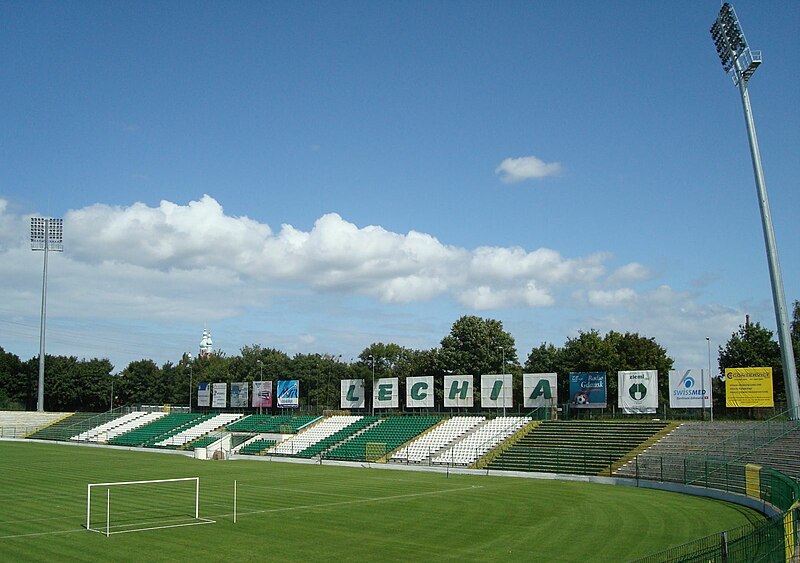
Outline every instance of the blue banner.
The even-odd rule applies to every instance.
[[[285,380],[277,382],[277,408],[295,408],[299,407],[299,380]]]
[[[606,379],[606,372],[570,372],[569,377],[569,383],[570,403],[573,408],[604,408],[607,406]]]

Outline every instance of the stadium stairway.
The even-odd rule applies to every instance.
[[[489,463],[488,467],[492,469],[594,475],[608,473],[613,464],[666,427],[666,423],[658,421],[544,421]]]
[[[296,453],[296,457],[311,458],[317,455],[325,455],[326,450],[331,449],[344,442],[373,425],[379,420],[378,417],[369,415],[359,417],[355,421],[303,450]]]
[[[95,422],[98,418],[104,416],[100,413],[86,412],[76,412],[60,418],[51,424],[26,436],[26,438],[59,441],[68,441],[71,437],[99,424],[103,422]]]

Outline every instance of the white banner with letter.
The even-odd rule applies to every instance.
[[[413,408],[430,408],[434,407],[434,380],[433,376],[418,376],[416,377],[410,377],[406,378],[406,407]]]
[[[473,407],[473,375],[444,375],[444,407],[452,407],[469,408]]]
[[[486,374],[481,376],[481,407],[486,408],[509,408],[513,406],[512,380],[512,374]]]
[[[373,404],[375,408],[398,408],[399,404],[399,380],[396,376],[392,378],[381,378],[377,380],[373,393]]]
[[[345,380],[341,380],[341,408],[354,408],[361,409],[365,408],[365,386],[364,379],[349,379]]]
[[[523,406],[526,408],[533,408],[557,405],[558,398],[557,391],[557,373],[541,373],[529,374],[527,373],[523,375],[523,395],[524,399]]]

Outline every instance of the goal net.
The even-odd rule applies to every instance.
[[[387,451],[387,444],[378,442],[367,442],[365,445],[365,460],[369,462],[377,462],[386,457]]]
[[[199,517],[199,477],[138,481],[97,483],[91,483],[87,485],[86,529],[106,535],[213,523],[216,521]]]

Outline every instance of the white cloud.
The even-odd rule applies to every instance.
[[[495,173],[501,175],[501,181],[508,183],[515,183],[530,179],[535,179],[558,175],[562,169],[561,164],[557,162],[547,163],[534,156],[525,156],[517,158],[505,158],[496,169]]]
[[[633,301],[636,297],[636,292],[630,288],[622,288],[613,290],[591,290],[587,292],[587,300],[590,305],[598,307],[612,307]]]
[[[335,292],[367,296],[389,303],[425,302],[444,296],[474,310],[550,307],[568,290],[603,286],[610,254],[600,253],[567,259],[552,249],[542,248],[528,251],[520,247],[479,247],[473,250],[446,245],[429,234],[412,231],[406,234],[391,232],[379,226],[358,227],[332,212],[319,218],[308,232],[284,224],[276,234],[269,226],[245,217],[228,216],[216,200],[207,195],[183,206],[163,200],[156,208],[139,203],[124,207],[98,204],[65,213],[66,246],[64,276],[74,275],[76,292],[72,302],[88,306],[86,288],[127,315],[138,310],[142,316],[174,315],[177,309],[190,309],[189,301],[202,286],[204,295],[199,306],[229,313],[281,291]],[[0,208],[0,225],[15,223],[4,202]],[[617,271],[636,272],[644,268],[633,263]],[[599,293],[591,295],[594,302],[614,297]],[[0,241],[0,249],[9,243],[8,233]]]
[[[649,279],[651,275],[650,271],[642,265],[636,262],[632,262],[616,269],[608,278],[608,282],[612,284],[624,284],[643,281]]]
[[[248,337],[267,344],[280,337],[288,349],[307,350],[334,337],[342,340],[339,318],[348,326],[344,331],[361,339],[374,338],[366,318],[388,314],[379,303],[401,304],[405,310],[417,303],[425,321],[416,316],[403,322],[410,326],[448,324],[433,312],[433,301],[454,311],[488,311],[490,316],[527,315],[519,334],[523,340],[534,318],[546,331],[556,326],[567,337],[572,326],[563,326],[564,318],[576,316],[579,329],[638,331],[670,345],[699,346],[708,334],[716,343],[734,330],[742,314],[732,309],[697,304],[695,294],[676,292],[666,285],[647,291],[636,285],[652,276],[646,267],[634,261],[610,271],[611,253],[566,257],[552,249],[484,246],[471,249],[444,244],[435,237],[421,232],[395,233],[378,226],[358,226],[333,213],[321,216],[307,232],[286,224],[275,230],[250,218],[226,215],[221,205],[209,195],[183,205],[165,201],[152,208],[141,203],[120,207],[98,204],[65,213],[65,252],[51,255],[49,314],[70,324],[67,334],[92,333],[92,326],[118,322],[145,327],[182,325],[194,327],[244,319],[269,328],[247,330]],[[6,265],[0,281],[0,292],[7,297],[0,306],[4,320],[35,317],[40,306],[41,253],[31,253],[27,236],[27,218],[10,212],[7,202],[0,198],[0,260]],[[80,344],[105,350],[104,335],[95,333]],[[300,310],[308,326],[284,327]],[[111,347],[129,347],[124,336],[115,336]],[[325,319],[317,318],[320,308],[326,308]],[[191,349],[180,343],[171,345],[182,350]],[[35,334],[36,321],[31,320],[31,334]],[[149,357],[143,344],[140,357]],[[323,340],[315,332],[329,334]],[[364,309],[352,310],[353,302]]]

